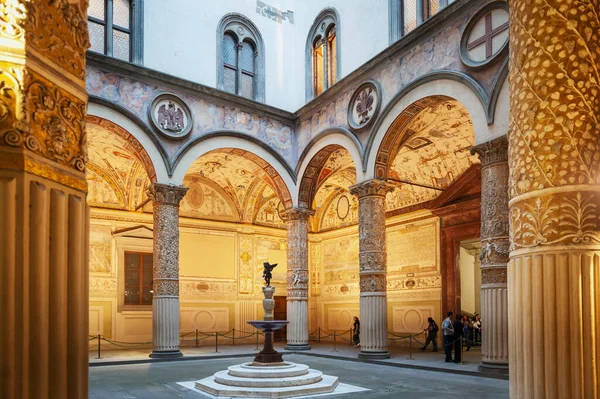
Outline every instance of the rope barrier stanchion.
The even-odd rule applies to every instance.
[[[233,329],[232,332],[232,346],[235,346],[235,329]]]
[[[338,352],[337,347],[337,333],[335,329],[334,331],[334,335],[333,333],[334,341],[334,348],[333,352]]]
[[[96,359],[102,359],[101,354],[101,335],[99,334],[97,335],[98,345],[97,355]]]
[[[196,329],[195,332],[195,347],[198,347],[199,343],[198,336],[198,329]]]
[[[459,364],[463,365],[463,338],[464,337],[460,336],[460,362]]]
[[[217,331],[215,334],[215,353],[216,353],[220,352],[218,350],[218,338],[219,334]]]
[[[412,356],[412,348],[413,336],[411,333],[409,336],[410,343],[409,346],[409,358],[406,360],[414,360]]]
[[[318,337],[317,340],[319,344],[321,341],[321,329],[319,326],[317,333],[318,334],[317,337]]]
[[[256,350],[260,349],[259,348],[259,332],[257,329],[256,334]]]

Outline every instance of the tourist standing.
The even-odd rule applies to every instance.
[[[472,344],[473,336],[473,330],[471,321],[469,319],[468,315],[464,314],[462,318],[464,340],[466,341],[466,345],[467,347],[466,351],[469,351]]]
[[[462,316],[459,312],[456,316],[455,320],[453,324],[454,334],[452,340],[454,347],[455,354],[454,355],[454,363],[460,363],[462,359],[461,358],[461,337],[464,336],[464,329],[463,324],[461,320]]]
[[[453,314],[452,310],[447,312],[447,317],[442,324],[443,340],[445,356],[445,362],[453,362],[452,355],[452,351],[454,332],[454,327],[451,318]]]
[[[439,328],[435,321],[434,321],[432,317],[428,317],[428,328],[423,330],[428,333],[427,338],[425,345],[420,350],[425,351],[430,342],[432,342],[433,348],[433,352],[438,352],[437,335]]]
[[[474,341],[476,342],[480,342],[481,340],[481,320],[479,315],[477,314],[476,313],[472,324],[473,325],[473,329]]]
[[[360,331],[360,322],[358,318],[359,317],[354,316],[354,321],[352,331],[353,331],[353,335],[352,337],[355,348],[356,347],[360,346],[360,341],[359,337]]]

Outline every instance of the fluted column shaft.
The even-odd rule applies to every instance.
[[[481,308],[483,320],[482,327],[482,362],[479,369],[488,372],[508,373],[508,313],[507,266],[509,251],[508,192],[508,139],[504,136],[489,142],[473,147],[471,153],[479,155],[481,162],[481,250],[480,256],[481,264]]]
[[[287,255],[287,315],[289,322],[287,329],[287,342],[286,349],[293,350],[306,350],[310,349],[308,342],[309,337],[308,324],[308,283],[309,279],[308,272],[308,219],[314,213],[308,209],[294,208],[285,212],[284,217],[287,223],[287,236],[288,240]]]
[[[350,192],[358,197],[359,203],[359,256],[360,278],[360,308],[361,328],[360,335],[361,347],[360,358],[389,358],[387,337],[388,325],[387,309],[386,270],[387,255],[386,251],[385,210],[385,194],[393,190],[393,186],[381,180],[374,179],[350,187]]]
[[[180,350],[179,330],[180,324],[179,279],[179,204],[186,192],[187,188],[156,183],[151,188],[149,194],[153,201],[153,228],[154,234],[153,243],[153,350],[150,357],[182,357]]]
[[[87,151],[85,126],[87,98],[85,87],[85,52],[89,46],[87,24],[87,1],[36,1],[14,0],[0,2],[0,291],[0,398],[20,399],[37,398],[78,399],[88,397],[88,295],[89,213],[86,201],[87,185],[85,178]]]
[[[508,267],[510,392],[513,398],[600,398],[600,231],[600,3],[596,0],[512,0],[510,6],[510,119],[509,140],[511,253]]]

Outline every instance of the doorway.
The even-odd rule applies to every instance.
[[[287,320],[287,296],[274,296],[275,303],[274,310],[274,320]],[[286,341],[286,335],[287,329],[285,325],[284,327],[274,332],[274,341]]]

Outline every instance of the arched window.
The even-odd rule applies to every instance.
[[[131,62],[142,63],[142,46],[141,19],[143,7],[143,0],[90,0],[88,11],[88,26],[91,44],[90,51],[98,52],[116,58]]]
[[[308,100],[319,95],[328,88],[335,84],[339,75],[339,24],[336,11],[333,9],[326,9],[320,13],[310,30],[307,43],[307,63],[306,96]]]
[[[262,39],[254,24],[246,18],[238,14],[228,14],[222,19],[218,29],[217,58],[217,87],[222,90],[258,101],[264,101],[264,59]]]
[[[457,0],[389,0],[390,30],[390,45],[405,35],[409,33],[424,22],[447,6],[455,2]]]

